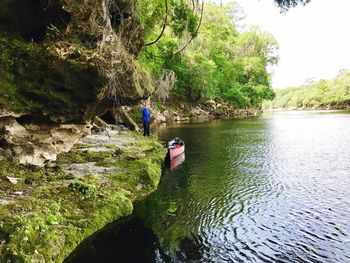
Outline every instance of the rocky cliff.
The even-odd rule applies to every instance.
[[[134,0],[0,0],[0,262],[61,262],[82,240],[108,223],[132,212],[132,203],[145,197],[155,190],[160,179],[164,148],[153,138],[144,138],[132,133],[117,129],[106,131],[96,126],[96,117],[109,112],[116,112],[125,105],[132,105],[149,96],[154,91],[151,79],[138,63],[136,58],[144,44],[143,30],[135,14]]]
[[[91,126],[89,125],[95,116],[101,115],[110,108],[136,102],[152,93],[151,80],[138,64],[135,58],[143,45],[143,32],[135,15],[134,0],[124,0],[0,0],[0,135],[0,148],[3,158],[11,158],[27,164],[42,165],[51,160],[55,160],[58,153],[68,151],[76,141],[90,132]]]

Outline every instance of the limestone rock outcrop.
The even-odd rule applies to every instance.
[[[7,151],[8,158],[16,158],[20,163],[41,166],[50,161],[55,161],[58,153],[69,151],[76,141],[78,141],[81,137],[90,133],[91,125],[59,124],[52,122],[35,122],[28,121],[23,118],[8,117],[0,118],[0,131],[1,135],[0,145],[3,150]]]
[[[62,136],[62,143],[70,147],[72,138],[86,134],[85,127],[95,116],[103,114],[109,108],[137,102],[141,99],[149,96],[153,89],[150,77],[145,73],[135,59],[143,45],[143,31],[135,14],[134,0],[32,0],[0,0],[0,111],[1,125],[0,140],[10,148],[15,158],[20,154],[27,152],[26,162],[31,163],[30,158],[37,159],[37,155],[43,155],[47,149],[42,149],[38,138],[32,139],[31,135],[36,132],[50,134],[54,133],[58,130],[71,131],[71,136]],[[28,144],[32,144],[35,150],[17,150],[24,145],[15,144],[17,135],[26,139]],[[16,124],[16,119],[24,115],[27,120],[33,119],[34,131],[28,123],[24,126]],[[47,128],[36,123],[41,119],[52,122]],[[51,147],[49,151],[51,158],[51,151],[62,151],[57,147]],[[10,127],[18,127],[18,132],[10,132]],[[71,125],[82,126],[70,129]]]

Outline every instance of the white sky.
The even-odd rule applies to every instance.
[[[280,60],[278,64],[274,69],[273,84],[275,88],[300,85],[304,83],[307,78],[326,79],[330,79],[334,77],[338,74],[339,70],[345,68],[350,70],[350,0],[312,0],[309,5],[290,9],[287,14],[280,14],[279,10],[274,4],[273,0],[236,0],[244,9],[247,16],[245,20],[245,24],[257,24],[265,31],[271,32],[280,44],[280,48],[279,52]],[[220,4],[221,0],[209,0]],[[223,4],[230,0],[222,0]]]

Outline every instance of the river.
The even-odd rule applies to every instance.
[[[166,169],[158,190],[151,197],[136,206],[135,216],[125,223],[110,227],[95,237],[89,244],[87,249],[71,262],[337,262],[350,263],[350,116],[349,112],[333,111],[285,111],[266,114],[262,116],[235,120],[225,120],[173,126],[160,131],[161,139],[166,140],[178,136],[186,142],[186,154],[184,162],[174,170]]]

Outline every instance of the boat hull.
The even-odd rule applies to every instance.
[[[183,152],[184,154],[185,149],[185,145],[183,145],[178,148],[169,149],[169,155],[170,159],[172,159],[182,154]]]

